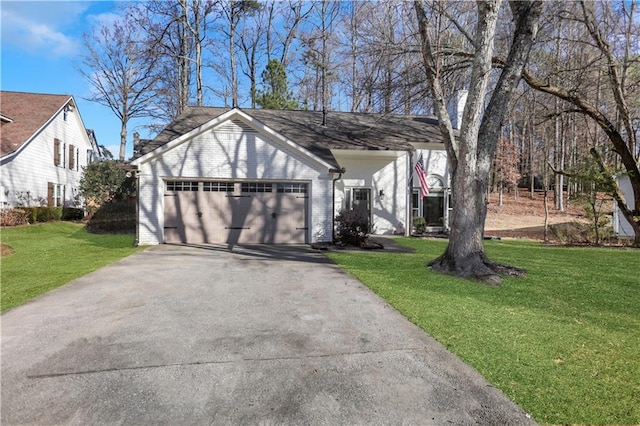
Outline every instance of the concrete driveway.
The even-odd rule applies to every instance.
[[[1,425],[19,424],[151,424],[155,425],[228,424],[446,424],[519,425],[533,423],[521,410],[472,370],[354,279],[307,247],[236,247],[231,251],[221,246],[193,247],[163,245],[151,248],[101,269],[1,316],[2,359]]]

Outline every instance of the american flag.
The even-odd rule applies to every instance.
[[[429,192],[429,188],[427,182],[427,178],[425,168],[423,164],[423,156],[421,153],[419,158],[415,165],[415,171],[417,175],[421,185],[421,197],[425,197]]]

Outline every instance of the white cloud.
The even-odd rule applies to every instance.
[[[87,2],[59,2],[2,1],[1,9],[2,43],[19,49],[27,53],[52,57],[76,56],[81,47],[82,15],[88,8]]]
[[[92,25],[99,26],[111,26],[114,22],[122,20],[122,16],[111,12],[106,13],[87,15],[87,19]]]

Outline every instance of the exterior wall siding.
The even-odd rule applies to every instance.
[[[310,241],[331,241],[332,235],[331,199],[332,195],[332,181],[327,169],[314,163],[298,152],[257,132],[244,131],[240,128],[233,130],[227,123],[223,129],[206,131],[161,154],[139,163],[139,215],[138,244],[158,244],[163,242],[164,216],[164,179],[220,179],[238,181],[296,181],[309,183],[308,223],[309,227],[307,238]]]
[[[614,201],[613,220],[614,233],[619,237],[626,238],[634,238],[634,231],[631,225],[621,212],[616,203]],[[626,174],[617,178],[618,184],[625,198],[628,208],[634,208],[633,190],[632,189],[630,179]]]
[[[68,206],[79,206],[79,184],[83,169],[88,163],[87,153],[92,147],[76,108],[72,112],[68,112],[66,122],[62,111],[26,145],[16,153],[3,159],[0,168],[0,184],[3,197],[4,206],[10,207],[21,206],[35,206],[46,205],[47,199],[47,184],[50,182],[64,186],[64,196],[63,205]],[[59,139],[64,146],[61,166],[54,166],[54,138]],[[73,170],[69,170],[69,145],[73,145],[78,149],[79,157]]]
[[[414,156],[414,161],[416,161],[422,154],[427,176],[433,175],[442,179],[446,187],[450,187],[450,178],[447,159],[447,154],[445,148],[424,148],[418,149]],[[415,170],[412,170],[413,176],[413,188],[420,188],[419,182],[415,173]]]

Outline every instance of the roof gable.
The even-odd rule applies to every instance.
[[[241,109],[242,113],[256,124],[296,144],[313,155],[334,166],[338,166],[331,150],[364,150],[413,151],[412,143],[443,143],[437,120],[426,116],[331,112],[323,118],[323,113],[318,111],[248,109]],[[212,120],[234,110],[212,107],[189,107],[178,117],[152,140],[146,141],[138,148],[137,157],[145,155],[153,151]]]
[[[156,139],[149,141],[141,141],[135,152],[135,159],[131,162],[136,165],[162,154],[204,132],[211,130],[250,132],[259,132],[266,135],[271,139],[288,147],[319,163],[324,167],[333,168],[335,161],[329,163],[322,157],[285,137],[239,109],[216,109],[215,113],[211,115],[213,109],[208,108],[207,114],[199,114],[201,108],[189,108],[181,117],[164,130]],[[207,118],[211,118],[203,124],[202,120]]]
[[[10,119],[2,122],[0,148],[2,158],[16,151],[27,142],[44,126],[51,120],[53,116],[74,99],[69,95],[41,94],[20,92],[0,91],[0,115]]]

